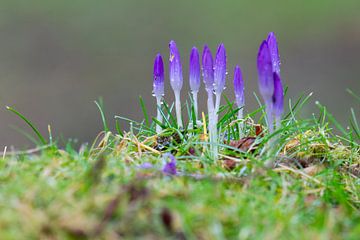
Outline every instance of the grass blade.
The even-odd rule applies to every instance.
[[[141,108],[142,111],[144,116],[146,126],[150,126],[149,116],[147,112],[147,109],[144,102],[142,97],[140,95],[139,97],[139,101]]]
[[[103,102],[102,98],[98,98],[100,99],[98,101],[94,101],[99,110],[103,124],[104,131],[107,132],[109,131],[109,129],[105,116],[103,109]]]
[[[45,145],[47,144],[47,142],[40,132],[34,125],[34,124],[23,115],[13,108],[8,106],[6,106],[6,109],[12,112],[22,119],[35,133],[42,144]]]

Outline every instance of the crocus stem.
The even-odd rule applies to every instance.
[[[217,160],[218,153],[217,140],[217,135],[216,116],[214,106],[213,98],[213,94],[211,90],[209,90],[208,93],[208,103],[207,101],[208,109],[209,125],[210,145],[210,152],[213,154],[211,154],[215,161]]]
[[[177,121],[178,127],[181,128],[183,127],[181,113],[181,106],[180,95],[180,91],[175,91],[175,105]]]
[[[276,119],[276,126],[275,130],[278,130],[281,126],[281,117],[275,117]]]
[[[198,118],[198,96],[197,98],[198,92],[193,91],[192,93],[193,99],[194,108],[195,116],[195,122],[197,122]]]
[[[272,132],[273,134],[273,126],[274,124],[273,119],[273,115],[272,111],[271,104],[269,101],[267,104],[266,102],[266,114],[268,123],[268,127],[270,135]]]
[[[163,118],[160,110],[162,102],[161,99],[163,97],[156,97],[157,105],[157,119],[161,124],[163,120]],[[160,133],[162,129],[161,130],[161,126],[157,124],[156,127],[156,133]]]
[[[240,136],[239,135],[240,138],[244,137],[243,134],[243,122],[241,122],[238,124],[239,128],[239,134]],[[238,112],[238,120],[243,119],[243,107],[241,107]]]
[[[216,101],[215,108],[216,122],[218,119],[218,114],[220,105],[221,97],[221,93],[217,93],[219,94],[216,94]]]
[[[243,107],[241,107],[238,112],[238,119],[243,119]]]

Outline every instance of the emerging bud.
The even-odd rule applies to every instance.
[[[274,89],[273,73],[272,66],[272,62],[270,53],[267,41],[265,39],[260,46],[257,58],[258,77],[259,79],[259,88],[260,92],[264,99],[265,103],[270,103],[271,101]]]
[[[169,44],[170,55],[169,58],[169,70],[170,80],[171,86],[174,91],[180,91],[182,87],[183,83],[182,67],[180,59],[180,55],[177,48],[176,44],[174,40],[171,40]]]
[[[176,159],[172,154],[168,153],[165,153],[163,159],[164,157],[164,164],[162,170],[163,173],[169,175],[175,175],[177,174],[176,163]],[[171,159],[169,160],[171,161],[167,161],[167,158]]]
[[[164,95],[164,67],[162,58],[160,54],[157,54],[154,61],[153,80],[153,92],[156,97],[160,97]]]
[[[204,84],[207,91],[212,91],[214,88],[214,78],[213,59],[212,54],[210,50],[207,45],[205,45],[203,51],[202,55],[203,77]]]
[[[234,90],[236,103],[239,108],[244,106],[245,102],[244,93],[244,84],[240,67],[237,64],[234,71]]]
[[[223,43],[221,43],[218,47],[215,59],[214,70],[214,79],[215,87],[214,85],[215,93],[217,94],[221,94],[225,87],[226,73],[226,50]]]
[[[200,87],[200,68],[199,55],[198,51],[196,47],[193,47],[191,51],[190,57],[189,74],[189,78],[190,88],[192,92],[198,92]]]
[[[280,77],[280,57],[278,49],[278,45],[276,37],[274,33],[272,32],[271,31],[268,35],[267,41],[271,57],[272,61],[272,64],[273,72],[276,72]]]
[[[280,119],[284,109],[284,102],[283,104],[284,98],[284,93],[282,83],[279,75],[278,75],[275,71],[273,75],[274,77],[274,93],[272,99],[273,106],[272,109],[276,119]]]

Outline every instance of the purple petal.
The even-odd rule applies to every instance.
[[[174,156],[172,154],[168,153],[163,155],[166,162],[165,163],[162,170],[163,173],[169,175],[175,175],[177,174],[176,165],[176,160]],[[170,160],[168,163],[167,158],[171,159]]]
[[[212,91],[214,88],[214,78],[213,59],[212,54],[210,50],[207,45],[205,45],[203,51],[202,55],[203,77],[204,84],[207,91]]]
[[[196,47],[193,47],[191,51],[190,58],[189,74],[189,78],[190,88],[192,92],[198,92],[200,87],[200,68],[199,55],[198,51]]]
[[[153,165],[151,163],[147,162],[143,163],[139,166],[139,168],[144,169],[149,169],[153,168]]]
[[[273,73],[271,57],[268,45],[266,40],[264,40],[260,46],[257,58],[258,77],[259,79],[259,88],[260,92],[263,97],[265,102],[267,103],[271,101],[274,89]]]
[[[153,79],[153,92],[156,97],[160,97],[164,95],[164,67],[162,58],[160,54],[157,54],[155,60],[154,60]]]
[[[271,31],[268,35],[267,41],[269,48],[270,53],[271,55],[273,72],[276,72],[280,77],[280,57],[278,49],[278,45],[276,37],[274,33],[272,32]]]
[[[182,87],[183,83],[182,67],[180,59],[180,55],[177,48],[176,44],[174,40],[171,40],[169,44],[170,55],[169,58],[169,65],[170,71],[169,69],[170,80],[171,86],[174,91],[180,91]]]
[[[238,65],[235,67],[234,74],[234,91],[235,95],[236,103],[238,107],[243,107],[245,102],[244,93],[244,84],[240,67]]]
[[[226,50],[223,43],[221,43],[218,48],[217,50],[214,67],[214,79],[215,87],[214,85],[215,91],[218,95],[219,94],[223,91],[225,87],[226,73]]]
[[[272,99],[273,106],[272,109],[276,117],[280,118],[283,112],[284,108],[284,102],[283,104],[284,98],[284,93],[282,83],[279,75],[278,75],[275,71],[273,75],[274,81],[274,93]]]

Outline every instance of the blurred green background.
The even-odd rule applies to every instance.
[[[228,53],[228,81],[227,96],[232,97],[231,78],[234,64],[240,64],[245,78],[247,109],[254,109],[257,105],[253,95],[257,88],[256,59],[258,47],[269,31],[277,33],[282,61],[282,79],[289,88],[289,96],[294,99],[302,93],[314,92],[312,100],[303,113],[307,115],[317,111],[313,103],[317,100],[326,105],[342,123],[346,123],[352,106],[359,113],[359,105],[346,91],[347,87],[360,94],[360,0],[252,1],[173,1],[169,0],[157,1],[133,0],[119,1],[82,1],[78,0],[46,1],[36,1],[0,0],[0,106],[12,105],[34,122],[46,135],[48,123],[52,126],[53,134],[64,139],[77,138],[80,142],[93,140],[102,127],[99,113],[93,101],[102,95],[108,117],[114,126],[113,116],[117,114],[138,120],[142,119],[137,96],[143,96],[151,113],[155,114],[154,100],[151,95],[153,58],[158,51],[167,59],[167,43],[172,39],[177,41],[184,66],[184,80],[187,80],[187,68],[190,49],[195,44],[199,49],[207,42],[215,54],[217,43],[224,42]],[[32,145],[25,137],[13,129],[12,125],[25,127],[23,123],[2,107],[0,113],[0,147],[7,146],[23,147]],[[201,109],[205,110],[205,96],[201,96]],[[167,100],[172,101],[172,93],[167,90]],[[187,81],[182,95],[187,95]]]

